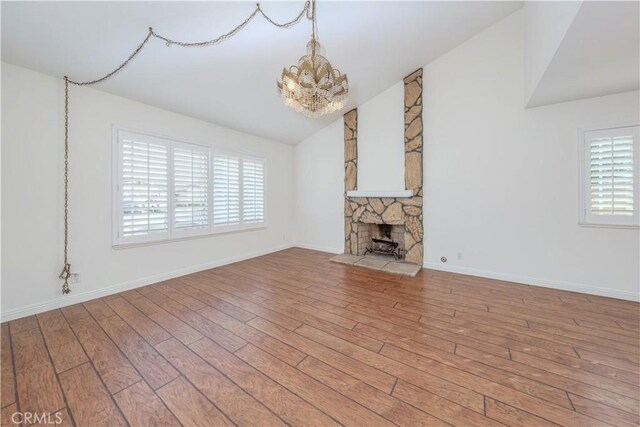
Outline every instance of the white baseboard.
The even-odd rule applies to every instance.
[[[39,313],[46,311],[63,307],[140,287],[185,275],[249,259],[290,248],[294,245],[289,244],[285,244],[237,256],[179,269],[118,284],[95,290],[62,297],[55,300],[31,305],[3,312],[0,316],[0,322],[4,322]]]
[[[337,254],[341,254],[344,253],[344,248],[336,248],[313,245],[302,243],[295,243],[291,246],[296,247],[312,250]]]
[[[633,301],[640,301],[640,294],[636,293],[595,287],[581,284],[557,281],[548,279],[536,278],[508,273],[503,273],[466,267],[447,265],[441,263],[425,261],[424,267],[430,269],[474,276],[525,284],[530,285],[563,290],[608,297]]]

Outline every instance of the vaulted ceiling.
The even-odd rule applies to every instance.
[[[231,128],[291,144],[295,144],[325,126],[349,108],[359,105],[391,86],[413,70],[425,65],[521,7],[521,2],[413,2],[321,1],[317,5],[319,37],[330,61],[350,77],[351,95],[347,109],[319,120],[309,119],[289,109],[282,104],[275,84],[284,66],[293,65],[303,53],[310,34],[310,22],[305,19],[292,29],[278,29],[259,17],[233,38],[219,45],[203,48],[168,47],[158,40],[153,39],[130,66],[113,78],[93,87],[104,91]],[[88,80],[102,76],[120,64],[145,37],[149,26],[165,36],[182,41],[196,41],[210,39],[228,31],[244,19],[255,8],[252,2],[2,2],[2,61],[54,76],[68,75],[75,80]],[[263,10],[277,21],[286,21],[297,15],[304,5],[303,1],[262,2]]]
[[[640,89],[640,3],[636,1],[584,1],[582,2],[555,2],[546,6],[546,13],[561,16],[558,8],[570,7],[573,11],[566,16],[565,29],[559,40],[548,47],[550,58],[543,71],[527,102],[527,107],[533,107],[636,90]],[[540,6],[529,2],[524,9],[527,14],[531,5]],[[548,29],[544,26],[541,31]]]

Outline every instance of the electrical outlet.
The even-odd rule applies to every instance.
[[[72,273],[69,279],[69,283],[71,284],[75,284],[80,283],[81,279],[80,273]]]
[[[457,258],[458,260],[462,260],[463,258],[463,253],[461,252],[457,252]]]

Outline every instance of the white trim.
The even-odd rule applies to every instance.
[[[583,222],[581,221],[577,224],[582,227],[593,228],[598,228],[621,229],[629,229],[636,230],[640,229],[640,225],[626,224],[603,224]]]
[[[292,247],[296,247],[300,248],[335,254],[340,254],[344,253],[344,248],[335,248],[316,245],[301,243],[297,242],[299,243],[296,243],[292,244]]]
[[[453,265],[447,265],[437,262],[424,261],[424,268],[487,278],[523,284],[588,294],[640,302],[640,294],[631,292],[613,290],[575,283],[563,282],[549,279],[535,278],[514,274],[497,272]]]
[[[91,291],[76,294],[72,294],[55,300],[42,303],[34,304],[23,307],[2,312],[0,316],[0,322],[4,322],[39,313],[71,305],[133,289],[181,276],[257,257],[291,248],[294,245],[288,244],[281,245],[257,251],[242,255],[231,257],[207,263],[186,267],[171,271],[141,278],[131,281],[114,285]]]
[[[215,231],[190,235],[181,236],[168,239],[155,240],[132,243],[134,242],[112,245],[113,250],[117,250],[148,246],[152,246],[160,244],[166,244],[188,240],[212,237],[223,234],[248,232],[262,230],[268,227],[262,223],[257,223],[255,227],[244,226],[239,228],[235,226],[222,226],[216,227]]]
[[[408,198],[413,196],[412,190],[388,191],[363,191],[356,190],[352,191],[347,191],[347,197],[369,197],[392,198]]]

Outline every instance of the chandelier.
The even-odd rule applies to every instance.
[[[320,43],[318,42],[315,0],[311,1],[312,36],[307,45],[307,54],[300,58],[297,64],[283,70],[281,80],[277,82],[284,104],[309,117],[317,118],[343,108],[347,100],[349,91],[347,75],[343,74],[330,63],[322,54]]]

